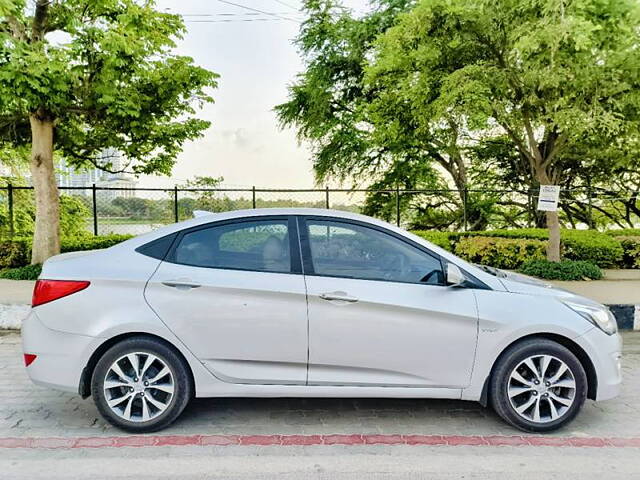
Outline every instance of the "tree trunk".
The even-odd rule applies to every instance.
[[[547,225],[549,232],[549,238],[547,246],[547,260],[554,262],[560,262],[560,227],[558,211],[546,211],[546,217]]]
[[[547,245],[547,260],[554,262],[560,262],[560,228],[559,215],[558,211],[546,211],[546,222],[549,233],[549,239]],[[543,170],[538,170],[536,176],[537,179],[541,185],[553,185],[549,175]]]
[[[30,121],[32,137],[32,150],[30,166],[35,196],[36,216],[32,250],[31,264],[41,264],[50,257],[60,252],[59,224],[59,201],[58,190],[55,178],[53,160],[53,121],[49,116],[38,114],[30,114]]]

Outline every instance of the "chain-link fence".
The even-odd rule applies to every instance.
[[[461,190],[420,190],[314,189],[210,188],[132,188],[94,187],[59,187],[61,202],[61,228],[64,234],[72,234],[84,231],[95,235],[112,234],[141,234],[163,225],[191,218],[195,209],[216,212],[253,208],[296,207],[327,208],[370,214],[398,225],[443,230],[475,230],[489,228],[508,228],[541,226],[544,222],[542,213],[536,210],[538,191],[469,189]],[[623,228],[640,226],[640,201],[638,193],[583,189],[561,191],[560,204],[562,220],[567,227],[580,228]],[[0,237],[32,234],[35,207],[32,187],[7,185],[0,188]]]

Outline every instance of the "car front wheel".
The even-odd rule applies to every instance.
[[[508,423],[524,431],[537,432],[544,432],[557,429],[565,425],[575,418],[585,401],[587,392],[587,379],[585,371],[577,357],[568,349],[559,343],[546,339],[534,338],[519,343],[509,348],[501,357],[492,376],[490,387],[491,402],[496,412]]]
[[[161,341],[145,337],[138,337],[125,340],[113,346],[98,360],[92,378],[92,395],[99,411],[108,422],[124,430],[139,433],[157,431],[170,425],[183,411],[191,397],[192,389],[187,367],[181,357]]]

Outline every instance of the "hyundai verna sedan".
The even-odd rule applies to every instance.
[[[59,255],[47,261],[34,290],[33,307],[23,326],[23,350],[29,376],[37,384],[93,397],[100,413],[111,423],[130,432],[159,431],[176,420],[192,397],[378,397],[459,399],[489,403],[506,422],[525,431],[551,431],[575,418],[586,399],[605,400],[618,395],[621,382],[621,342],[612,313],[600,304],[525,277],[473,265],[411,233],[381,221],[352,213],[311,209],[264,209],[211,214],[156,230],[104,250]]]

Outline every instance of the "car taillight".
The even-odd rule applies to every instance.
[[[48,280],[45,279],[41,280],[37,280],[33,291],[32,304],[33,307],[47,303],[72,294],[80,291],[86,288],[90,285],[90,281]]]
[[[37,357],[37,355],[33,354],[29,354],[25,353],[24,356],[24,362],[26,367],[28,367]]]

